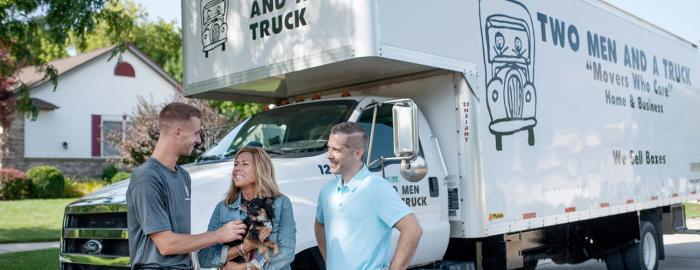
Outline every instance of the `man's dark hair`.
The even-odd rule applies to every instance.
[[[358,123],[350,122],[343,122],[333,126],[330,133],[333,134],[342,134],[351,135],[348,140],[346,146],[350,148],[357,149],[362,149],[366,151],[368,144],[369,140],[365,129],[361,127]]]
[[[178,102],[174,102],[165,106],[160,112],[159,117],[158,123],[161,128],[170,124],[174,122],[181,121],[190,121],[190,117],[196,117],[201,119],[202,115],[199,109],[191,105],[183,103]]]

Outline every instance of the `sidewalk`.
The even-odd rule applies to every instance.
[[[59,248],[59,242],[57,241],[55,242],[46,242],[24,243],[0,244],[0,254],[25,251],[37,250],[53,248]]]

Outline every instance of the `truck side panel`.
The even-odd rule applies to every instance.
[[[479,8],[482,43],[483,79],[471,88],[477,109],[469,110],[480,112],[476,118],[480,140],[472,140],[462,148],[462,154],[482,158],[483,164],[463,164],[463,172],[484,169],[479,178],[465,180],[464,187],[482,182],[485,209],[480,218],[487,222],[482,235],[474,229],[468,238],[518,231],[673,204],[690,199],[697,199],[700,179],[700,146],[691,139],[700,132],[700,88],[700,65],[696,48],[665,32],[653,29],[600,3],[578,2],[548,2],[482,1]]]

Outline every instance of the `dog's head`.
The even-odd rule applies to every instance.
[[[273,206],[274,198],[265,197],[263,198],[256,198],[249,201],[247,205],[247,213],[248,217],[254,222],[264,222],[270,220],[274,217],[274,211]]]

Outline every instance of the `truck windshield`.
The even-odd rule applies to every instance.
[[[328,136],[333,125],[347,120],[358,102],[351,100],[335,100],[292,105],[277,108],[255,115],[242,125],[225,152],[220,157],[225,158],[230,158],[241,148],[248,145],[258,146],[263,148],[270,154],[288,157],[295,157],[316,155],[326,150]]]

